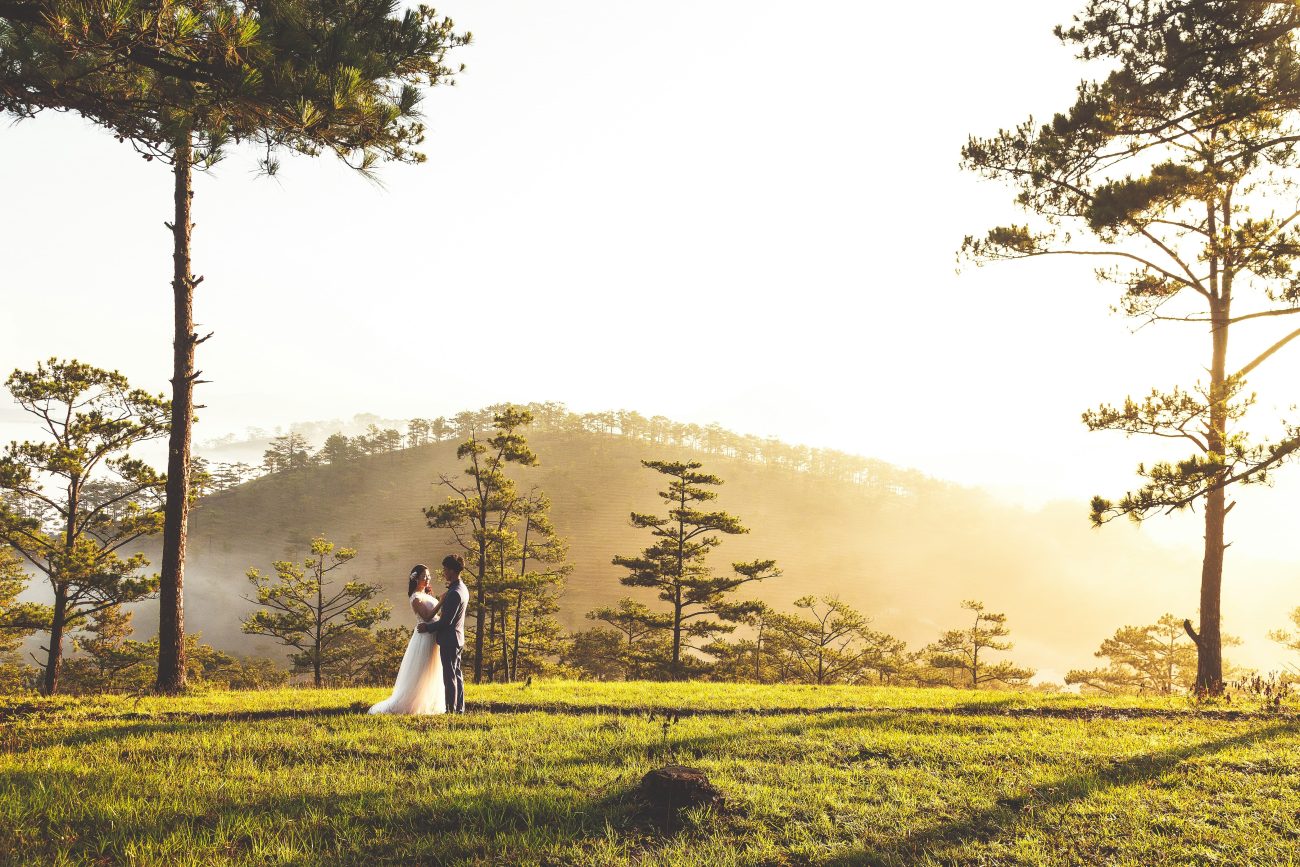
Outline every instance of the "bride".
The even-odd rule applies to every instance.
[[[446,701],[441,664],[436,635],[422,632],[413,631],[398,672],[391,697],[369,708],[369,714],[440,714],[446,712]],[[424,622],[431,620],[441,604],[441,599],[430,594],[430,573],[425,565],[417,565],[411,571],[408,586],[408,593],[412,610]]]

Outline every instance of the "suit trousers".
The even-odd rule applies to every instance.
[[[462,667],[462,647],[452,641],[439,643],[439,650],[441,659],[446,698],[446,709],[448,713],[463,713],[465,709],[464,702],[464,681]]]

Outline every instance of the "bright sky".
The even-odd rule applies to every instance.
[[[1205,353],[1199,332],[1140,331],[1108,311],[1115,289],[1095,284],[1088,265],[1027,263],[954,271],[960,238],[1007,217],[1008,192],[957,170],[964,138],[1066,107],[1084,70],[1049,33],[1081,4],[1076,0],[914,4],[663,2],[652,7],[586,0],[555,4],[500,0],[442,6],[476,41],[456,57],[469,71],[427,98],[429,163],[383,168],[381,189],[329,159],[287,158],[277,179],[255,177],[251,154],[238,152],[196,185],[197,319],[217,336],[200,350],[205,379],[199,442],[232,431],[371,412],[390,417],[433,416],[499,401],[560,400],[579,411],[621,407],[878,457],[1036,505],[1058,497],[1078,502],[1081,522],[1092,493],[1121,494],[1137,461],[1167,452],[1083,429],[1078,414],[1093,404],[1192,379]],[[57,354],[120,369],[138,383],[163,391],[170,369],[170,174],[79,119],[51,115],[0,130],[4,316],[0,370]],[[1281,517],[1300,503],[1300,479],[1283,476],[1279,490],[1254,497],[1234,514],[1238,539],[1260,555],[1298,561]],[[1299,346],[1254,380],[1265,420],[1295,400]],[[1195,522],[1166,521],[1152,531],[1194,540]],[[0,408],[0,436],[19,436],[15,410]],[[1263,347],[1274,339],[1267,320],[1242,340]]]

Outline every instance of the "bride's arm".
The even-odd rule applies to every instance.
[[[427,598],[417,594],[413,594],[410,598],[411,607],[415,614],[422,620],[427,622],[432,619],[438,609],[439,605],[435,603],[430,603]]]

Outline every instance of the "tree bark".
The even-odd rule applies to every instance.
[[[482,683],[483,665],[483,648],[485,629],[484,617],[486,616],[484,587],[486,574],[487,552],[486,536],[487,526],[487,495],[483,492],[481,482],[479,489],[481,539],[479,540],[478,585],[475,591],[477,602],[477,614],[475,626],[474,684]],[[476,467],[478,459],[476,454],[474,458]]]
[[[315,612],[316,625],[314,639],[314,647],[315,651],[313,663],[314,683],[315,688],[319,689],[323,686],[322,669],[323,641],[323,571],[324,555],[322,554],[316,568],[317,600]]]
[[[174,272],[172,285],[174,298],[174,343],[171,416],[160,583],[159,654],[156,688],[161,693],[176,694],[186,686],[183,608],[184,565],[189,508],[195,350],[198,342],[193,323],[193,299],[195,283],[191,267],[192,148],[187,130],[177,145],[174,155],[174,221],[171,225],[174,243]]]
[[[62,658],[62,643],[65,626],[67,603],[67,588],[61,584],[56,587],[55,598],[52,615],[47,661],[42,682],[42,692],[46,695],[53,695],[57,690]]]
[[[1204,516],[1205,525],[1204,548],[1200,594],[1200,624],[1196,643],[1198,652],[1196,690],[1214,696],[1223,692],[1221,622],[1221,602],[1226,510],[1226,494],[1223,487],[1216,484],[1207,497]],[[1211,305],[1213,352],[1210,385],[1210,422],[1207,439],[1210,460],[1223,461],[1226,441],[1227,405],[1226,363],[1229,309],[1226,301],[1214,300]],[[1225,467],[1217,473],[1216,482],[1221,482],[1227,472]]]
[[[531,511],[525,512],[520,559],[520,568],[519,573],[521,586],[517,592],[515,608],[513,618],[513,628],[512,651],[507,670],[508,682],[514,682],[518,676],[518,669],[522,604],[524,596],[523,582],[527,573],[527,564],[529,557],[529,539],[533,517]]]
[[[491,683],[495,681],[495,673],[497,665],[495,649],[497,622],[497,612],[492,608],[487,609],[488,629],[485,639],[488,657],[485,663],[486,668],[485,675],[487,682]]]
[[[518,669],[522,607],[524,592],[521,588],[517,596],[515,609],[511,661],[509,672],[509,681],[514,682],[518,677]]]
[[[677,566],[674,591],[674,605],[672,651],[672,663],[674,678],[679,679],[684,679],[681,663],[681,640],[683,608],[682,599],[682,583],[684,579],[684,548],[685,534],[684,521],[679,519],[678,536]],[[686,496],[684,488],[680,498],[680,507],[684,513],[686,506]]]
[[[505,682],[510,682],[509,656],[508,605],[503,604],[499,619],[500,639],[500,650],[498,663],[501,667],[500,681]]]
[[[55,601],[52,613],[49,646],[47,650],[47,661],[42,682],[43,694],[53,695],[57,690],[63,652],[62,641],[66,627],[69,587],[64,581],[56,580],[54,584]],[[68,562],[72,562],[76,543],[81,487],[80,477],[74,477],[69,481],[67,518],[64,530],[64,552]]]
[[[673,630],[672,663],[674,674],[677,679],[682,679],[681,662],[681,627],[683,606],[682,605],[682,590],[679,582],[674,589],[674,615]]]

